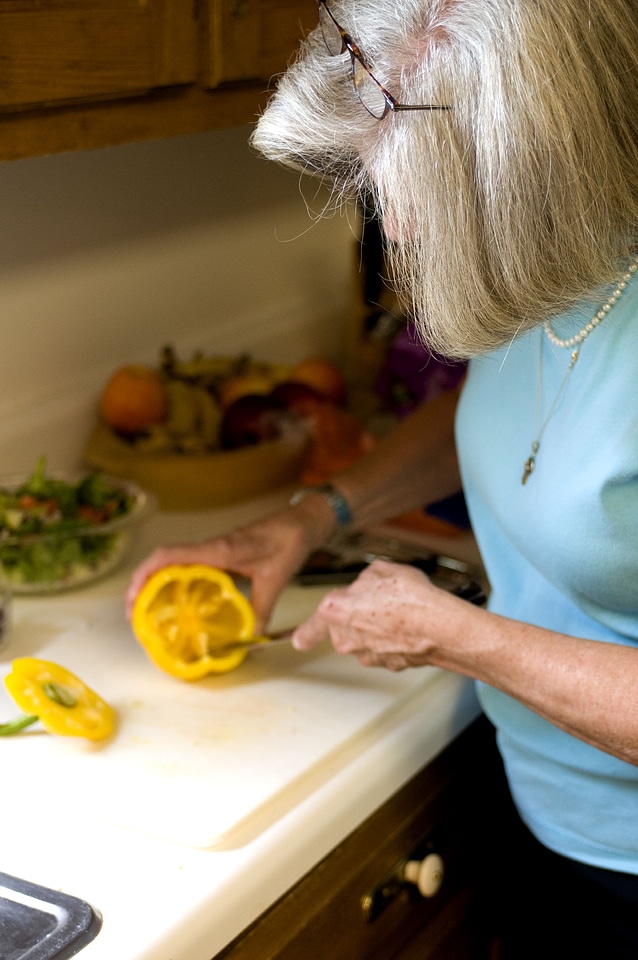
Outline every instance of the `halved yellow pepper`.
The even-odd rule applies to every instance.
[[[9,693],[26,716],[0,726],[0,734],[9,735],[38,720],[50,732],[58,735],[83,737],[92,740],[98,740],[107,737],[113,730],[115,719],[114,711],[103,699],[75,675],[58,664],[34,658],[26,657],[12,661],[12,671],[5,679],[5,685]]]
[[[244,661],[247,651],[239,650],[219,656],[215,651],[231,640],[250,640],[254,638],[255,616],[249,600],[243,595],[226,572],[207,565],[193,564],[189,565],[169,565],[158,570],[146,581],[135,601],[132,617],[133,631],[149,657],[160,669],[182,680],[193,681],[210,674],[227,672],[236,668]]]

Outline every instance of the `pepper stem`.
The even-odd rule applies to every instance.
[[[22,715],[9,722],[0,724],[0,736],[10,736],[16,734],[25,728],[37,722],[40,718],[36,715]]]

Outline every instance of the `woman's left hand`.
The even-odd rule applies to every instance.
[[[300,650],[310,649],[328,637],[337,652],[354,655],[365,666],[377,666],[396,671],[430,663],[434,651],[436,624],[452,598],[444,591],[434,586],[422,572],[412,566],[376,560],[365,569],[354,582],[345,588],[333,590],[323,598],[314,614],[295,631],[293,645]]]

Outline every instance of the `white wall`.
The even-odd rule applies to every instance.
[[[94,419],[98,391],[114,367],[132,361],[155,363],[162,345],[169,342],[187,356],[193,348],[229,354],[248,349],[258,358],[288,362],[317,351],[338,359],[343,351],[343,323],[350,297],[355,225],[343,214],[317,220],[306,209],[307,200],[317,215],[326,199],[313,183],[254,156],[247,145],[248,128],[0,165],[0,473],[27,470],[42,452],[57,469],[75,466]]]

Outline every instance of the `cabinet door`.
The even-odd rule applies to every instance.
[[[196,76],[196,25],[193,3],[183,0],[27,0],[0,0],[0,110],[9,111],[53,104],[118,98],[144,92],[158,86],[191,82]]]
[[[207,0],[208,27],[204,69],[204,85],[214,88],[222,83],[259,79],[267,81],[274,75],[284,71],[301,38],[317,25],[317,5],[315,0]]]
[[[478,721],[335,849],[246,932],[216,956],[215,960],[420,960],[488,960],[495,955],[499,938],[494,896],[499,868],[500,837],[508,804],[501,764],[495,750],[492,730],[484,720]],[[406,859],[422,862],[430,853],[442,858],[443,880],[430,898],[421,897],[413,886],[399,882]]]

